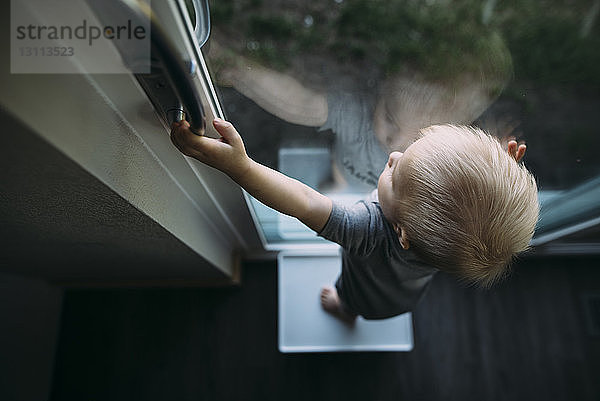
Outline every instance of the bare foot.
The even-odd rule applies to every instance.
[[[340,299],[335,288],[331,287],[324,287],[321,291],[320,297],[322,306],[325,310],[341,320],[345,323],[349,324],[353,324],[355,322],[356,316],[345,311]]]

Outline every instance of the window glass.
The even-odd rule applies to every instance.
[[[391,150],[403,150],[413,141],[419,129],[435,123],[471,123],[487,130],[505,142],[512,137],[528,145],[525,163],[537,178],[543,202],[565,205],[557,200],[580,186],[598,188],[600,137],[595,122],[600,105],[599,87],[600,41],[598,18],[600,2],[596,0],[487,1],[463,0],[337,0],[313,1],[248,0],[214,0],[210,2],[212,33],[204,51],[228,118],[239,128],[252,158],[294,177],[332,196],[353,201],[367,195],[375,188],[378,176]],[[268,241],[319,241],[315,235],[293,221],[253,202]],[[590,195],[574,191],[591,205],[588,218],[598,211]]]

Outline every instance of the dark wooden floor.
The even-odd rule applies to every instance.
[[[216,289],[72,290],[66,293],[52,396],[56,400],[375,400],[600,400],[600,338],[588,334],[582,298],[587,294],[600,291],[600,259],[560,259],[522,262],[508,282],[489,292],[461,287],[448,276],[438,275],[414,315],[416,348],[409,353],[280,354],[277,348],[276,262],[252,262],[245,265],[243,284],[240,288]]]

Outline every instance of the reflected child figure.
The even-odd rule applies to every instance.
[[[372,200],[365,200],[352,205],[340,204],[302,183],[256,162],[247,155],[242,139],[232,124],[216,118],[212,123],[222,138],[217,139],[194,135],[185,121],[172,124],[171,141],[182,153],[224,172],[258,200],[282,213],[295,217],[324,238],[337,243],[342,247],[342,271],[334,287],[323,288],[320,296],[323,308],[346,322],[352,322],[359,315],[366,319],[385,319],[412,310],[421,298],[434,274],[440,270],[455,275],[459,280],[488,287],[505,277],[515,256],[527,249],[535,228],[539,209],[535,179],[520,162],[527,148],[511,140],[506,151],[496,139],[477,128],[451,125],[437,125],[421,130],[420,137],[403,152],[392,152],[380,176]]]
[[[246,58],[212,38],[209,56],[219,67],[215,75],[222,86],[231,86],[271,114],[290,123],[316,128],[316,132],[331,132],[333,141],[331,151],[332,178],[318,189],[327,193],[367,193],[376,188],[381,169],[391,151],[404,151],[417,137],[420,128],[436,124],[471,124],[491,105],[510,78],[510,55],[501,40],[487,50],[474,75],[466,65],[463,71],[449,79],[427,79],[424,74],[417,71],[403,70],[368,79],[363,69],[353,75],[348,71],[337,71],[333,59],[324,60],[318,77],[302,78],[304,74],[294,70],[278,71]]]

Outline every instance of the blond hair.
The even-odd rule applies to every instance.
[[[464,281],[488,287],[505,277],[515,256],[528,249],[538,218],[539,208],[536,183],[532,174],[504,150],[498,140],[478,128],[452,125],[436,125],[422,130],[418,145],[408,155],[402,173],[397,175],[399,182],[395,183],[396,201],[395,217],[405,232],[411,247],[426,261],[444,271],[456,274]]]

